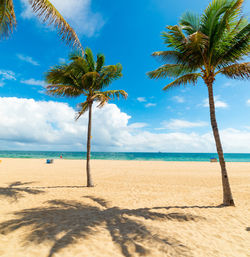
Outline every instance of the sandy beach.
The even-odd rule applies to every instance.
[[[0,256],[7,257],[44,257],[123,256],[127,257],[140,256],[148,256],[241,257],[249,256],[250,242],[250,163],[227,163],[231,185],[236,207],[221,208],[222,195],[219,163],[128,161],[110,161],[92,160],[92,172],[96,187],[92,188],[85,187],[86,182],[85,171],[85,162],[80,160],[57,160],[52,164],[45,164],[45,160],[25,159],[2,159],[0,166]]]

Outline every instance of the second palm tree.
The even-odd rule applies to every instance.
[[[92,187],[94,186],[91,174],[90,167],[91,137],[92,115],[93,102],[98,102],[98,107],[102,107],[110,100],[121,96],[125,98],[127,97],[127,93],[123,90],[112,90],[104,91],[102,90],[113,82],[113,81],[122,77],[122,68],[121,64],[105,66],[105,58],[103,54],[97,55],[97,60],[95,61],[91,50],[87,48],[84,55],[81,53],[75,53],[70,55],[70,63],[68,64],[59,65],[55,66],[48,71],[46,75],[46,79],[48,84],[47,89],[47,93],[50,95],[73,97],[78,97],[82,95],[86,97],[85,101],[79,104],[79,110],[76,120],[78,118],[88,111],[88,122],[87,145],[86,167],[87,175],[87,186]]]

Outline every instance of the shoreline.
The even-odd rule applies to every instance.
[[[203,161],[192,161],[194,160],[189,161],[185,160],[183,161],[177,160],[179,161],[158,160],[140,160],[134,159],[136,160],[112,159],[92,159],[89,161],[102,161],[109,162],[107,161],[122,162],[149,162],[172,163],[211,163],[211,165],[214,164],[219,164],[219,159],[217,162]],[[16,157],[10,158],[3,157],[2,159],[0,156],[0,161],[3,160],[41,160],[52,159],[55,161],[81,161],[85,162],[87,160],[85,159],[79,159],[55,158],[20,158]],[[237,164],[243,163],[250,164],[250,161],[227,161],[225,160],[226,163],[239,163]]]

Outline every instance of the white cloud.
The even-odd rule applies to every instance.
[[[0,70],[0,77],[1,81],[8,80],[16,80],[16,76],[14,72],[9,70]]]
[[[250,106],[250,100],[249,98],[246,102],[247,105]]]
[[[83,151],[86,147],[87,119],[87,114],[83,115],[77,122],[74,121],[75,115],[75,110],[66,104],[52,101],[47,102],[30,99],[11,97],[0,97],[0,148],[3,150],[13,149],[26,150],[59,150]],[[107,104],[102,109],[94,108],[93,112],[92,151],[118,151],[175,152],[216,152],[214,140],[210,128],[207,133],[182,133],[178,132],[170,133],[156,133],[148,132],[143,128],[145,124],[137,123],[129,124],[130,116],[122,111],[114,104]],[[250,152],[250,130],[239,130],[230,128],[221,131],[221,135],[223,146],[225,152]]]
[[[162,124],[163,127],[159,129],[168,129],[175,130],[191,128],[198,127],[202,127],[207,126],[207,123],[205,122],[192,122],[185,120],[175,119],[171,119],[169,122],[165,121]]]
[[[139,123],[133,123],[129,125],[129,128],[134,129],[138,129],[143,128],[149,125],[147,123],[143,123],[137,122]]]
[[[0,70],[0,87],[3,87],[5,84],[5,80],[16,80],[16,76],[14,72],[9,70]]]
[[[174,95],[173,100],[179,103],[184,103],[185,101],[185,99],[183,97],[179,96],[175,96]]]
[[[148,107],[152,107],[157,105],[154,103],[148,103],[144,106],[148,108]]]
[[[35,86],[40,86],[44,87],[46,84],[45,82],[41,80],[37,80],[33,78],[26,80],[21,80],[21,83]]]
[[[25,62],[29,63],[35,66],[39,66],[40,65],[37,61],[33,60],[33,58],[29,56],[26,56],[21,54],[17,54],[17,57],[21,60]]]
[[[67,21],[78,33],[83,34],[90,37],[96,34],[103,26],[105,22],[101,14],[97,12],[93,12],[91,9],[91,4],[92,0],[51,0],[51,2]],[[31,10],[28,0],[21,0],[24,6],[24,9],[22,13],[22,17],[30,19],[34,17]]]
[[[146,102],[146,98],[144,97],[137,97],[137,100],[140,102]]]
[[[215,107],[218,108],[227,108],[228,106],[229,105],[225,102],[221,100],[220,101],[220,96],[216,96],[214,97]],[[209,107],[209,101],[207,97],[206,99],[204,99],[203,103],[203,107]]]

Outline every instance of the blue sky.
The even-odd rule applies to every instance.
[[[100,151],[106,150],[113,151],[179,151],[204,152],[215,151],[209,121],[209,113],[206,105],[207,90],[201,80],[196,87],[191,86],[173,89],[163,93],[162,88],[171,81],[167,80],[154,81],[147,78],[146,72],[157,68],[160,64],[150,56],[152,52],[166,49],[160,36],[166,25],[173,25],[178,23],[178,18],[187,10],[201,13],[211,1],[185,1],[181,0],[171,1],[154,0],[120,1],[87,0],[51,0],[58,9],[75,29],[84,47],[90,47],[95,54],[100,52],[106,55],[106,64],[114,64],[120,62],[123,66],[123,78],[112,84],[111,88],[127,90],[129,96],[127,100],[115,101],[113,105],[107,107],[113,120],[101,122],[102,130],[94,129],[93,144],[93,150]],[[53,28],[49,28],[42,24],[27,8],[27,0],[15,0],[15,7],[18,23],[17,29],[9,39],[0,42],[0,52],[1,56],[0,69],[0,107],[7,102],[10,109],[7,114],[2,112],[5,116],[5,123],[1,122],[0,137],[1,149],[48,150],[82,150],[85,142],[86,116],[77,125],[74,121],[74,108],[82,99],[70,99],[50,97],[44,94],[44,73],[52,66],[66,60],[71,49],[60,40]],[[250,103],[249,82],[244,82],[218,77],[214,88],[217,106],[217,116],[219,127],[222,131],[223,143],[227,152],[250,152],[250,148],[246,139],[250,138],[250,123],[249,119]],[[64,140],[68,135],[63,124],[65,116],[60,112],[61,117],[55,120],[55,114],[49,111],[51,102],[59,104],[59,108],[66,109],[73,117],[66,117],[72,132],[75,128],[75,133],[79,133],[72,142]],[[30,122],[38,123],[39,116],[43,116],[45,134],[39,133],[39,127],[34,126],[35,136],[30,132]],[[18,113],[24,117],[20,124],[14,119]],[[245,14],[249,13],[250,4],[246,2],[243,10]],[[47,102],[46,112],[39,108]],[[124,136],[124,140],[120,142],[119,136]],[[112,127],[114,123],[119,123],[118,127]],[[40,115],[35,112],[40,109]],[[99,120],[103,117],[98,114]],[[57,141],[52,139],[58,137]],[[115,135],[113,130],[117,130]]]

